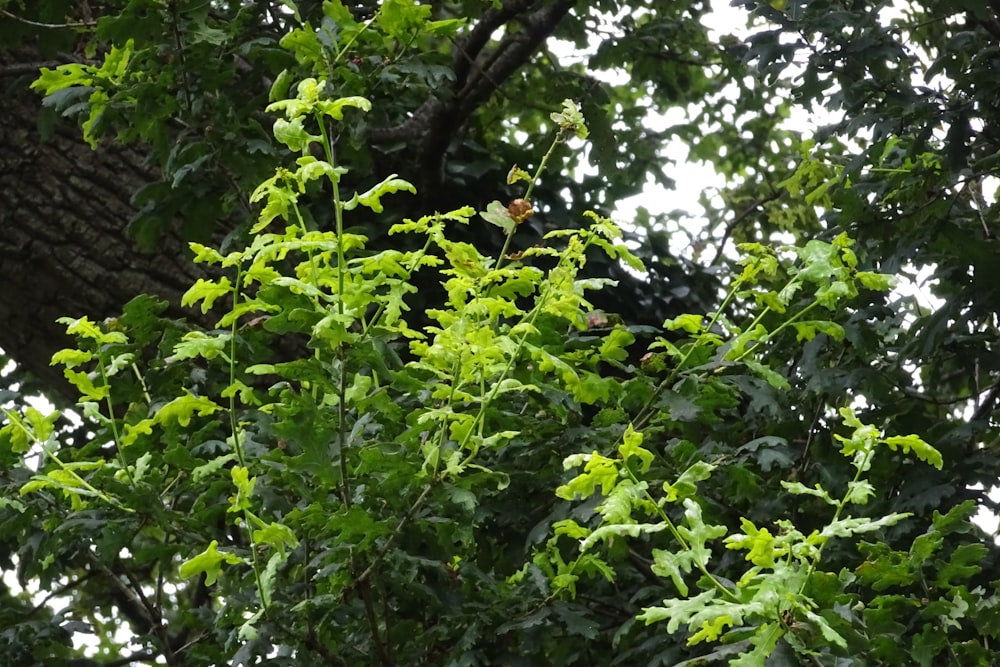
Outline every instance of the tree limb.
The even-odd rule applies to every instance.
[[[96,25],[96,21],[91,20],[87,21],[69,22],[58,24],[39,22],[24,18],[17,15],[4,9],[0,8],[0,14],[18,22],[34,27],[48,29],[82,28],[87,27],[92,27]]]
[[[422,172],[433,180],[422,187],[432,187],[439,177],[448,140],[454,135],[454,131],[512,75],[528,61],[575,4],[577,0],[559,0],[525,15],[526,11],[541,4],[536,0],[505,0],[500,8],[487,10],[482,18],[464,39],[456,41],[452,67],[454,72],[451,97],[445,101],[435,92],[404,122],[390,128],[375,128],[369,131],[369,140],[375,144],[414,140],[422,137],[421,160]],[[493,50],[485,51],[493,34],[502,26],[517,24]]]

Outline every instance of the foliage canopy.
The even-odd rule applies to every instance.
[[[706,29],[706,3],[657,1],[269,2],[8,0],[0,3],[0,44],[48,63],[29,77],[44,102],[37,121],[44,137],[72,117],[96,151],[115,141],[141,146],[161,177],[135,192],[131,234],[146,247],[179,223],[204,274],[183,296],[191,317],[178,319],[156,296],[137,296],[115,319],[63,318],[72,343],[52,356],[77,393],[82,425],[30,406],[12,386],[0,436],[0,559],[20,586],[0,585],[0,665],[78,664],[673,665],[677,664],[994,665],[1000,623],[993,542],[969,521],[998,476],[995,234],[998,85],[991,71],[1000,53],[1000,24],[991,5],[741,1],[748,23],[746,40]],[[704,196],[699,229],[685,230],[686,213],[641,211],[622,234],[609,209],[651,181],[672,185],[662,150],[676,139],[725,178],[726,187]],[[837,120],[802,137],[784,122],[795,109],[823,107]],[[896,277],[922,271],[933,286],[934,308],[892,290]],[[657,131],[656,113],[684,120]],[[574,173],[585,156],[596,173]]]

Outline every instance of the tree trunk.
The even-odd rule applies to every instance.
[[[0,54],[0,119],[0,273],[4,282],[0,295],[0,347],[28,372],[59,394],[70,390],[59,369],[48,365],[52,353],[72,343],[55,319],[62,316],[100,318],[116,315],[127,301],[142,292],[160,296],[175,304],[200,271],[188,258],[187,246],[177,233],[164,233],[154,253],[142,253],[127,233],[127,225],[135,212],[130,202],[133,192],[156,177],[137,150],[109,142],[93,150],[82,140],[80,128],[73,122],[59,122],[51,137],[43,138],[38,128],[40,97],[28,88],[35,75],[19,73],[32,67],[22,58],[14,65],[11,56]]]
[[[136,215],[130,199],[142,186],[160,178],[147,164],[143,150],[107,140],[95,152],[82,140],[79,124],[61,118],[50,137],[39,132],[41,100],[29,87],[41,66],[54,67],[59,63],[45,62],[36,48],[26,47],[0,53],[0,193],[0,229],[0,267],[6,286],[0,293],[0,347],[51,391],[65,394],[68,388],[58,369],[49,366],[50,355],[70,342],[55,319],[62,316],[101,318],[116,315],[127,301],[141,292],[162,297],[174,304],[201,271],[189,261],[186,245],[178,229],[161,234],[154,252],[142,252],[128,233],[128,223]],[[370,129],[369,140],[374,143],[408,142],[414,145],[421,189],[429,197],[448,190],[441,185],[445,153],[467,118],[532,57],[574,6],[576,0],[539,3],[534,0],[509,0],[486,10],[458,46],[453,58],[454,79],[447,104],[431,93],[425,104],[398,127]],[[490,41],[493,34],[508,22],[520,26],[495,44]],[[439,202],[429,208],[448,209]]]

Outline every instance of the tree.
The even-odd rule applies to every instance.
[[[58,664],[82,655],[69,641],[76,629],[94,635],[105,663],[249,664],[277,650],[276,660],[356,664],[674,664],[696,655],[760,664],[761,655],[806,656],[821,664],[991,664],[996,595],[987,575],[995,550],[967,520],[996,477],[994,313],[990,179],[994,165],[996,17],[992,8],[909,4],[898,19],[874,8],[820,2],[748,4],[752,36],[710,38],[699,3],[466,2],[462,3],[65,2],[0,5],[7,118],[0,135],[11,267],[4,349],[52,392],[67,391],[47,363],[55,350],[90,422],[70,434],[37,410],[7,411],[1,528],[22,580],[68,602],[64,613],[5,589],[4,630],[14,664]],[[641,215],[633,238],[642,272],[601,214],[652,177],[668,183],[658,152],[670,137],[686,139],[693,158],[711,162],[729,185],[705,206],[692,257],[672,257],[664,229],[676,229],[681,214]],[[932,269],[943,306],[929,312],[889,292],[885,275]],[[844,120],[802,138],[782,123],[794,106],[821,104]],[[577,290],[609,274],[621,283],[591,300],[623,319],[588,311]],[[568,166],[582,153],[580,106],[598,175],[573,179]],[[660,133],[647,129],[646,110],[689,109],[686,120]],[[595,34],[602,40],[580,63],[557,57],[553,39],[588,48]],[[554,256],[537,242],[556,229],[576,229],[564,251]],[[66,314],[78,344],[60,343],[55,317]],[[120,317],[95,325],[139,291],[169,299],[134,299]],[[185,241],[193,241],[206,271],[183,262]],[[306,249],[308,257],[292,274],[278,258]],[[276,217],[301,222],[279,234],[259,227]],[[421,269],[429,248],[451,273]],[[468,203],[500,229],[471,224]],[[774,250],[779,233],[796,240],[797,251]],[[437,344],[426,346],[413,333],[430,324]],[[625,83],[607,84],[600,73],[625,69]],[[688,632],[689,648],[654,621]],[[182,322],[181,298],[203,308]]]

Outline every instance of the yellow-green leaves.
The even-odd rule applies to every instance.
[[[12,451],[18,454],[27,453],[33,445],[47,443],[53,433],[55,423],[60,415],[59,411],[54,411],[48,415],[44,415],[34,407],[29,407],[25,409],[23,417],[15,412],[4,408],[3,413],[7,419],[7,423],[0,431],[0,438],[8,442]]]
[[[128,342],[125,334],[119,331],[110,330],[91,321],[87,316],[79,318],[57,318],[58,322],[66,325],[67,334],[83,339],[92,341],[99,345],[116,344]]]
[[[326,93],[326,82],[312,78],[303,79],[298,85],[296,97],[277,101],[272,103],[265,108],[267,112],[282,111],[286,119],[291,120],[297,119],[307,116],[327,116],[335,120],[342,120],[346,108],[355,108],[365,111],[371,110],[371,103],[365,98],[354,96],[332,99],[324,97]]]
[[[343,203],[343,210],[352,210],[360,204],[380,214],[384,210],[380,199],[385,195],[404,191],[416,194],[416,188],[409,182],[393,174],[363,193],[356,194],[352,199]]]
[[[568,470],[583,464],[583,472],[568,483],[557,488],[555,492],[557,496],[566,500],[572,500],[576,498],[589,498],[599,487],[603,495],[608,495],[617,483],[619,476],[618,466],[613,460],[603,456],[596,451],[589,454],[576,454],[568,457],[563,461],[564,468]]]
[[[873,426],[863,424],[857,417],[853,409],[849,407],[843,407],[839,411],[846,425],[854,429],[851,435],[847,437],[836,434],[834,436],[842,445],[842,454],[854,458],[854,465],[860,469],[867,470],[876,448],[880,443],[892,450],[899,450],[904,454],[912,453],[920,460],[941,470],[943,462],[940,452],[917,435],[895,436],[885,437]]]
[[[97,148],[96,126],[110,101],[108,89],[114,90],[126,77],[135,48],[134,39],[129,39],[120,45],[111,45],[100,66],[72,63],[58,66],[56,69],[42,68],[39,78],[30,86],[48,96],[65,89],[76,86],[91,88],[88,102],[90,107],[88,117],[82,124],[85,139],[92,148]]]
[[[202,417],[209,416],[223,408],[208,397],[194,395],[187,391],[184,395],[176,398],[162,406],[157,412],[157,420],[162,422],[175,421],[182,427],[188,426],[195,414]]]
[[[228,278],[224,276],[217,280],[212,280],[199,278],[185,293],[182,297],[181,304],[185,306],[191,306],[201,302],[201,313],[206,313],[211,309],[216,300],[232,292],[233,287]]]
[[[561,111],[551,113],[550,117],[559,127],[561,132],[568,135],[572,135],[579,139],[586,139],[589,133],[582,113],[576,103],[572,100],[566,98],[563,102]]]
[[[899,449],[904,454],[908,454],[912,451],[915,456],[926,463],[940,470],[943,465],[943,460],[940,452],[917,435],[911,434],[904,436],[893,436],[887,437],[882,440],[890,449],[895,450]]]
[[[626,430],[622,437],[622,442],[619,446],[619,453],[624,461],[628,462],[631,457],[636,457],[639,461],[638,473],[643,473],[647,472],[652,464],[654,457],[652,453],[641,446],[643,439],[642,433],[636,432],[631,423],[626,428]]]
[[[204,551],[189,559],[181,565],[179,573],[182,578],[190,578],[204,573],[206,576],[205,583],[209,586],[213,585],[221,574],[223,563],[230,565],[245,563],[244,559],[230,552],[219,552],[218,547],[218,540],[212,540]]]
[[[739,531],[706,521],[698,484],[708,479],[716,466],[703,461],[692,464],[673,483],[663,482],[661,496],[653,496],[644,478],[651,476],[657,459],[644,445],[644,436],[629,423],[622,435],[616,459],[595,452],[568,456],[563,463],[567,469],[583,467],[582,472],[555,491],[559,497],[569,500],[603,496],[593,511],[599,520],[595,528],[567,520],[556,525],[556,534],[580,539],[580,558],[601,558],[597,553],[582,553],[601,543],[612,545],[615,540],[661,533],[671,535],[672,546],[652,548],[650,571],[670,582],[678,595],[664,599],[661,605],[645,608],[638,618],[647,623],[666,621],[668,633],[687,627],[691,644],[724,640],[732,628],[747,624],[751,647],[732,659],[730,665],[756,665],[768,655],[793,622],[811,627],[830,644],[846,648],[846,639],[815,609],[806,585],[818,575],[825,543],[833,539],[849,539],[897,524],[909,515],[895,512],[876,518],[847,516],[848,506],[865,504],[876,490],[864,476],[879,445],[914,453],[927,462],[940,465],[940,454],[917,436],[883,438],[876,429],[863,423],[850,408],[841,408],[841,414],[853,433],[851,437],[836,436],[844,445],[844,454],[852,458],[857,472],[839,499],[820,484],[809,487],[797,481],[781,481],[782,487],[791,494],[816,498],[829,507],[830,520],[818,529],[805,535],[788,519],[779,519],[767,527],[741,517]],[[713,542],[720,539],[727,550],[742,551],[750,566],[735,583],[718,580],[712,573]],[[675,328],[697,334],[704,328],[698,317],[680,318],[674,321]],[[699,571],[698,593],[691,595],[691,574]],[[680,518],[672,508],[679,503],[684,508]],[[550,563],[550,568],[561,567],[561,560]],[[572,590],[580,584],[574,579]]]
[[[230,497],[230,505],[226,511],[231,513],[234,512],[241,513],[246,510],[250,510],[252,506],[252,498],[256,477],[251,477],[247,468],[240,466],[236,466],[231,469],[231,477],[237,492]]]

